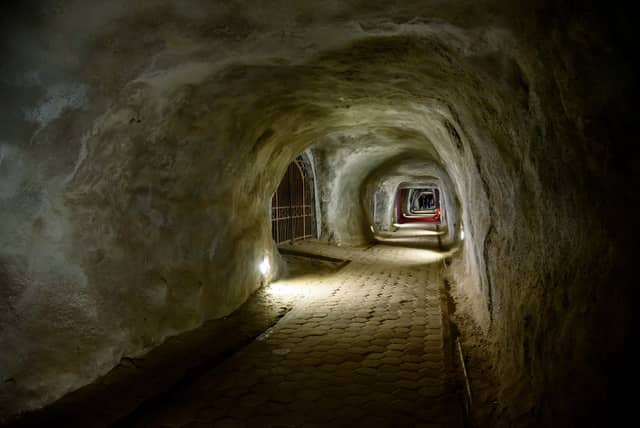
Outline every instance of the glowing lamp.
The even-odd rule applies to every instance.
[[[270,265],[269,260],[267,256],[265,256],[259,265],[259,271],[260,271],[262,275],[267,275],[270,269]]]

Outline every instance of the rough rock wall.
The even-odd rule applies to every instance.
[[[632,199],[621,183],[634,177],[628,159],[624,154],[629,131],[629,108],[620,87],[630,88],[629,68],[619,56],[626,41],[620,38],[613,43],[625,31],[611,23],[608,29],[621,32],[612,36],[597,25],[607,8],[571,10],[560,5],[544,11],[558,17],[550,26],[539,29],[540,49],[522,69],[523,73],[513,82],[527,94],[528,108],[504,110],[508,103],[501,103],[495,117],[477,115],[484,109],[470,109],[476,124],[482,124],[499,149],[498,156],[491,157],[479,152],[479,166],[490,209],[487,232],[477,252],[486,260],[487,298],[490,318],[485,325],[495,342],[497,367],[502,381],[502,397],[516,425],[537,426],[598,426],[611,424],[628,411],[626,397],[620,392],[625,382],[623,372],[628,363],[628,345],[631,321],[630,305],[631,289],[629,251],[633,246],[621,230],[633,231],[635,221],[630,219],[621,204]],[[501,62],[483,65],[493,74]],[[620,224],[606,220],[616,217],[613,212],[621,212]],[[461,283],[473,278],[460,273]],[[544,31],[552,33],[551,41],[544,38]],[[607,195],[604,201],[595,194]],[[513,75],[506,67],[506,77]]]
[[[545,11],[557,19],[539,31],[552,33],[550,42],[542,43],[539,66],[533,72],[541,109],[530,129],[530,142],[523,170],[537,169],[540,189],[516,188],[519,204],[515,212],[523,218],[513,235],[527,242],[517,245],[523,250],[518,253],[494,240],[502,240],[497,231],[491,239],[486,258],[498,262],[489,269],[496,290],[494,306],[501,308],[503,333],[496,332],[501,361],[512,359],[512,365],[502,364],[502,379],[514,379],[505,383],[505,397],[519,396],[531,399],[511,402],[515,415],[528,415],[535,423],[553,426],[599,426],[619,423],[629,410],[627,397],[621,392],[627,382],[624,375],[628,362],[632,299],[630,257],[632,246],[628,232],[635,229],[634,222],[623,207],[632,197],[623,182],[634,182],[630,159],[637,158],[637,150],[628,146],[630,107],[622,88],[631,89],[630,68],[621,56],[629,42],[629,29],[621,15],[615,7],[582,5],[576,10],[561,3]],[[533,203],[545,206],[535,217],[531,215]],[[498,286],[522,277],[518,287]],[[499,260],[510,260],[508,265],[499,265]],[[594,194],[606,195],[603,201]],[[509,358],[508,349],[515,350]]]
[[[623,208],[633,194],[623,184],[632,176],[634,156],[623,149],[631,111],[625,96],[631,79],[616,26],[599,25],[609,19],[582,5],[578,12],[563,2],[403,2],[392,7],[386,2],[312,2],[293,6],[288,2],[110,2],[106,4],[66,1],[53,4],[24,1],[3,25],[5,58],[0,74],[3,114],[0,141],[0,401],[3,415],[42,405],[108,371],[124,355],[137,355],[168,336],[234,310],[260,283],[255,261],[273,253],[268,220],[268,201],[289,161],[312,144],[316,154],[323,215],[323,236],[342,243],[364,241],[360,187],[369,172],[393,157],[410,151],[438,161],[452,179],[460,204],[467,239],[456,267],[463,291],[474,298],[474,315],[496,343],[495,359],[503,386],[502,399],[516,425],[550,426],[590,415],[623,358],[630,320],[625,250],[633,247],[626,232],[633,223]],[[611,198],[593,200],[593,189]]]

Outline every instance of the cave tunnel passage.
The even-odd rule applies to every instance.
[[[602,2],[480,0],[476,1],[259,1],[151,0],[130,1],[29,0],[7,7],[0,18],[0,312],[0,423],[64,401],[77,390],[100,388],[102,375],[143,367],[142,361],[198,331],[227,333],[159,370],[179,384],[192,357],[205,369],[191,385],[212,390],[220,405],[233,403],[222,416],[215,405],[204,423],[235,417],[246,407],[300,415],[312,402],[330,408],[326,395],[345,398],[330,414],[347,421],[361,416],[363,388],[394,418],[408,400],[407,420],[457,425],[447,378],[434,378],[448,349],[445,326],[459,332],[457,347],[467,352],[472,391],[474,375],[486,373],[492,387],[477,393],[473,413],[479,425],[495,427],[610,426],[629,409],[625,393],[635,298],[633,268],[637,217],[630,207],[635,198],[638,158],[633,136],[635,70],[630,64],[632,16],[623,7]],[[411,208],[411,195],[438,191],[440,213]],[[291,260],[311,263],[309,282],[289,287],[298,270]],[[223,376],[225,393],[207,378],[238,363],[237,376]],[[125,414],[150,397],[124,385],[132,395]],[[322,398],[303,388],[305,380],[323,386]],[[205,413],[188,405],[172,415]],[[275,386],[299,394],[266,395]],[[260,334],[291,309],[270,333]],[[215,347],[227,362],[204,351]]]

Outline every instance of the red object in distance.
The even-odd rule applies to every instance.
[[[411,189],[401,189],[398,192],[397,203],[396,201],[397,209],[398,224],[423,222],[434,223],[439,222],[441,217],[441,211],[440,207],[436,208],[434,216],[416,217],[405,217],[403,211],[402,206],[402,202],[406,195]],[[438,198],[439,196],[439,192],[435,191]]]

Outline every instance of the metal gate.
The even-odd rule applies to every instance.
[[[315,234],[315,216],[312,177],[308,174],[303,158],[299,157],[290,164],[277,190],[272,197],[272,235],[275,243],[313,238]]]

